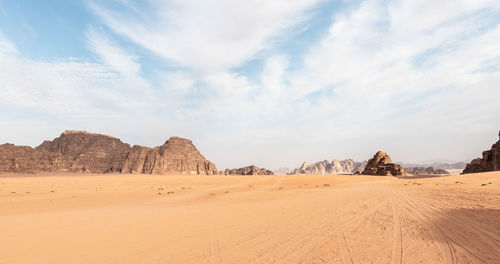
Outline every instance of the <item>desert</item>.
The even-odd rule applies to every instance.
[[[209,0],[54,0],[0,0],[0,264],[420,264],[500,264],[500,0]]]
[[[0,228],[3,237],[0,249],[1,263],[498,263],[500,253],[500,171],[487,173],[404,179],[389,176],[305,175],[242,176],[204,175],[68,174],[3,174],[0,178]]]

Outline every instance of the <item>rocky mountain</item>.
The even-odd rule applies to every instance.
[[[61,156],[69,163],[61,167],[70,171],[76,171],[100,173],[113,172],[121,172],[122,167],[127,155],[130,150],[130,146],[113,137],[109,136],[91,133],[84,131],[67,130],[58,137],[51,141],[45,141],[34,149],[62,155]]]
[[[101,173],[117,172],[126,173],[171,174],[175,173],[184,174],[217,174],[217,170],[214,164],[204,158],[190,140],[177,137],[172,137],[159,147],[151,148],[135,145],[133,147],[114,137],[82,131],[68,130],[52,141],[45,141],[39,146],[34,148],[9,144],[0,145],[0,172],[22,172],[57,171]]]
[[[393,163],[390,157],[386,152],[378,151],[373,158],[369,160],[362,174],[369,175],[378,175],[384,176],[386,175],[391,176],[405,175],[405,171],[402,166],[397,164]]]
[[[449,174],[449,172],[445,170],[437,168],[429,167],[412,167],[408,168],[404,168],[405,172],[411,174],[416,175],[420,175],[439,174]]]
[[[0,172],[31,173],[39,171],[54,171],[67,166],[70,164],[70,160],[65,158],[59,154],[36,150],[27,146],[16,146],[12,144],[4,144],[0,146]]]
[[[292,170],[292,169],[287,167],[283,167],[281,168],[280,168],[272,170],[274,174],[283,175],[289,174]]]
[[[253,165],[246,167],[234,169],[226,169],[224,172],[225,175],[273,175],[273,172],[269,170],[263,168],[259,168]]]
[[[424,168],[431,167],[436,169],[449,170],[462,170],[465,168],[466,164],[465,162],[442,162],[422,163],[407,163],[401,162],[397,164],[399,164],[405,168],[418,167],[426,167]]]
[[[300,174],[319,174],[323,175],[328,174],[353,174],[357,172],[363,171],[365,166],[367,162],[357,162],[351,159],[348,159],[340,161],[338,160],[333,160],[330,162],[326,160],[314,163],[309,165],[305,162],[298,168],[288,173],[289,175]]]
[[[164,145],[152,149],[147,152],[145,158],[142,170],[143,173],[156,174],[168,174],[180,172],[191,174],[217,174],[217,170],[214,164],[206,160],[196,148],[190,140],[178,137],[172,137],[166,141]]]
[[[482,153],[482,158],[477,158],[468,163],[463,171],[464,174],[469,173],[485,172],[492,171],[500,170],[500,139],[494,144],[493,144],[490,150],[487,150]],[[499,133],[499,139],[500,137],[500,131]]]

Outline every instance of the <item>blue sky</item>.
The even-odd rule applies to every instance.
[[[343,0],[249,1],[232,0],[208,1],[185,0],[161,1],[156,0],[142,1],[117,0],[109,1],[14,1],[0,0],[0,138],[2,142],[36,146],[44,140],[54,138],[65,129],[80,129],[117,136],[127,143],[150,146],[161,145],[170,135],[191,138],[203,154],[221,169],[252,164],[270,168],[299,166],[300,162],[352,158],[365,161],[379,149],[387,152],[397,161],[415,162],[436,159],[463,161],[476,157],[497,139],[500,122],[500,7],[498,1],[442,0],[376,0],[354,1]]]

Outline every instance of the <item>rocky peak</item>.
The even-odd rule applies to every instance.
[[[326,160],[317,162],[309,165],[305,162],[298,168],[288,173],[289,175],[298,174],[352,174],[358,171],[362,171],[367,162],[357,162],[351,159],[341,160],[335,160],[335,159],[330,162]]]
[[[308,166],[307,162],[304,161],[300,168],[301,170],[305,170]]]
[[[362,174],[371,175],[390,175],[394,176],[401,175],[405,175],[405,172],[402,166],[392,163],[390,156],[386,153],[382,151],[378,151],[368,162]]]
[[[207,160],[205,158],[197,149],[190,140],[178,137],[172,137],[166,141],[164,145],[154,148],[146,153],[143,169],[143,173],[160,174],[167,174],[180,172],[184,174],[217,174],[217,170],[214,164]]]
[[[468,163],[462,173],[471,173],[482,172],[495,171],[500,170],[500,131],[499,133],[499,139],[496,143],[491,146],[490,150],[483,151],[482,158],[473,159],[470,163]]]

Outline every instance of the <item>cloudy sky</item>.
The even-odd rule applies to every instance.
[[[0,0],[0,143],[36,146],[46,139],[52,139],[67,129],[79,129],[116,136],[128,143],[155,147],[174,135],[192,139],[201,152],[221,169],[252,164],[269,168],[298,167],[300,162],[350,158],[366,160],[378,150],[387,151],[395,161],[416,162],[437,159],[464,161],[475,157],[497,140],[500,127],[500,2],[496,0],[372,0],[360,1],[338,0],[253,0],[92,1],[62,0],[40,1],[21,1]]]

